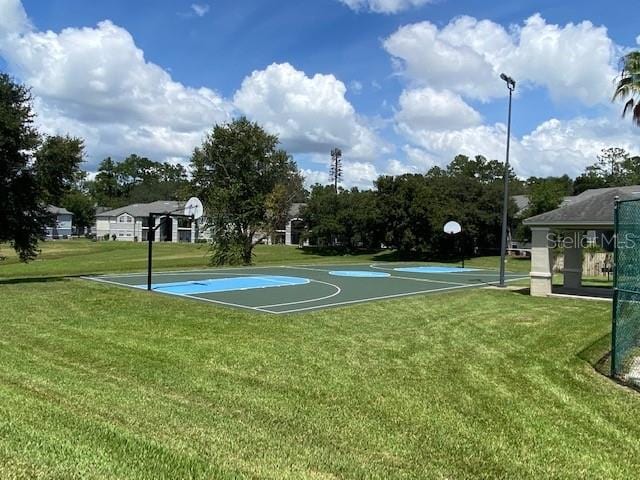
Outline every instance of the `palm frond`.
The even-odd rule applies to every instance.
[[[635,51],[627,54],[621,59],[620,63],[621,71],[617,81],[612,99],[614,101],[621,99],[623,100],[629,98],[625,103],[623,108],[622,115],[624,118],[628,113],[632,113],[632,120],[636,125],[640,126],[640,99],[636,99],[640,94],[640,51]]]
[[[632,110],[633,110],[635,103],[634,99],[631,99],[627,101],[623,108],[622,116],[625,117],[628,112]]]

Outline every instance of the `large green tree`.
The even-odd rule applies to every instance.
[[[613,97],[613,101],[620,100],[625,102],[622,114],[624,116],[631,114],[633,122],[640,127],[640,51],[634,51],[625,55],[621,60],[621,72],[615,90]]]
[[[61,198],[60,205],[73,213],[73,224],[78,235],[84,234],[94,223],[96,210],[94,202],[91,196],[83,190],[79,188],[75,188]]]
[[[575,179],[574,184],[574,193],[579,194],[590,189],[619,186],[635,185],[640,184],[640,156],[631,156],[627,151],[622,148],[616,147],[610,147],[602,150],[595,163],[587,167],[584,172]]]
[[[308,200],[302,212],[302,216],[308,229],[308,235],[312,243],[320,247],[337,246],[350,250],[379,248],[381,243],[381,220],[375,192],[371,191],[359,191],[356,187],[349,190],[339,188],[337,193],[334,186],[317,185],[313,186]]]
[[[15,82],[7,74],[0,74],[0,242],[9,242],[16,251],[22,261],[27,261],[36,257],[38,241],[44,237],[44,229],[50,218],[47,213],[42,191],[33,168],[31,154],[39,145],[39,136],[33,125],[34,115],[32,111],[31,96],[28,88]]]
[[[428,258],[457,255],[460,246],[469,254],[499,252],[504,165],[497,161],[489,161],[480,156],[470,159],[465,156],[457,156],[447,168],[432,168],[426,175],[408,174],[395,177],[380,177],[376,182],[378,205],[385,244],[398,250],[401,255]],[[450,220],[456,220],[463,226],[463,233],[455,239],[443,233],[443,225]],[[512,201],[509,205],[509,218],[514,219],[515,206]],[[509,177],[516,188],[520,184],[510,170]]]
[[[188,176],[185,168],[179,164],[163,163],[151,160],[146,157],[133,154],[118,163],[110,157],[105,158],[99,165],[95,179],[87,184],[89,191],[97,205],[115,208],[131,203],[146,203],[158,200],[179,200],[188,195],[189,185]]]
[[[273,222],[278,220],[289,209],[295,194],[285,195],[285,201],[273,201],[279,189],[291,189],[293,185],[301,185],[301,176],[294,161],[284,150],[280,149],[277,136],[269,134],[260,126],[243,117],[228,123],[214,126],[212,132],[206,136],[202,145],[195,149],[191,159],[193,192],[203,199],[213,239],[213,251],[212,262],[216,264],[233,263],[251,264],[253,247],[267,237],[274,227]],[[281,211],[274,212],[274,207]]]
[[[83,161],[84,148],[82,139],[56,135],[46,137],[35,153],[35,171],[37,180],[43,192],[47,203],[59,206],[63,197],[72,191],[84,178],[86,174],[80,169]]]

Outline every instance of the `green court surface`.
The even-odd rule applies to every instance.
[[[161,272],[154,272],[152,288],[154,292],[273,314],[295,313],[337,306],[422,294],[442,292],[487,286],[498,282],[498,273],[492,270],[469,268],[434,267],[415,264],[385,263],[381,264],[314,265],[254,267]],[[89,280],[138,289],[146,289],[147,273],[121,274],[82,277]],[[506,273],[506,281],[511,282],[529,278],[521,273]]]

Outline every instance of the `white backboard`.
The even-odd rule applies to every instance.
[[[462,229],[459,223],[454,221],[448,221],[444,226],[444,232],[448,234],[456,234],[460,233]]]
[[[185,206],[184,211],[184,215],[191,216],[195,217],[193,219],[198,219],[202,217],[204,213],[203,205],[201,201],[196,197],[191,197],[188,201]]]

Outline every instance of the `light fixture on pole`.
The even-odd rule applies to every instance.
[[[508,191],[509,187],[509,163],[510,141],[511,119],[512,95],[516,84],[515,80],[504,73],[501,73],[500,78],[506,82],[509,93],[508,118],[507,134],[506,155],[505,165],[503,179],[504,186],[503,203],[502,228],[501,237],[500,266],[500,272],[499,287],[505,287],[505,268],[507,244],[507,231],[508,211],[509,195]]]

